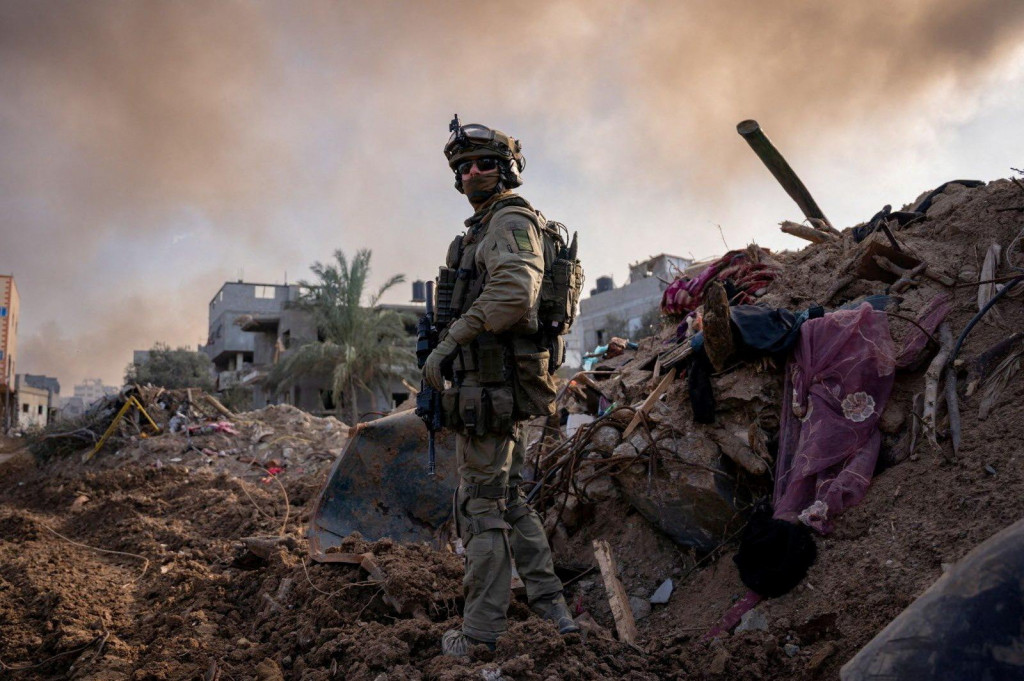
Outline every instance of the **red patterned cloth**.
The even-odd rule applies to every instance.
[[[792,522],[801,520],[822,534],[832,532],[832,518],[863,499],[872,478],[881,442],[878,424],[894,383],[896,351],[889,329],[887,316],[865,303],[855,310],[840,310],[803,324],[797,346],[787,368],[774,497],[775,517]]]
[[[730,251],[721,258],[710,265],[695,278],[680,278],[673,282],[663,294],[661,305],[662,313],[668,315],[684,315],[694,310],[702,304],[704,287],[714,279],[724,282],[729,279],[739,293],[730,300],[731,305],[754,303],[756,293],[768,287],[778,273],[778,266],[762,260],[761,255],[768,253],[755,245],[746,249]]]

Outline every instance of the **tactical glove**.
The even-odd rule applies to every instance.
[[[452,338],[446,337],[440,341],[428,357],[422,369],[423,378],[430,386],[439,391],[444,391],[443,365],[452,358],[459,346]]]

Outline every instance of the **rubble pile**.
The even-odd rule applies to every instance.
[[[344,424],[280,406],[243,414],[224,413],[200,393],[139,388],[134,394],[158,428],[131,409],[114,423],[126,394],[89,427],[90,436],[43,440],[0,465],[0,668],[25,678],[390,679],[835,679],[840,668],[943,573],[985,539],[1020,519],[1024,477],[1018,444],[1024,436],[1024,386],[1019,373],[1024,323],[1019,286],[1003,289],[1023,268],[1024,187],[1002,180],[978,186],[956,182],[838,234],[823,230],[800,252],[769,253],[757,247],[728,254],[730,265],[757,264],[751,271],[720,266],[713,275],[675,287],[676,315],[655,338],[608,344],[613,351],[567,383],[558,400],[561,419],[531,424],[532,500],[543,514],[570,606],[585,632],[563,638],[531,613],[520,595],[510,608],[510,631],[491,653],[481,646],[465,659],[443,658],[438,643],[442,632],[460,624],[462,562],[454,548],[347,537],[326,564],[312,562],[303,536],[317,489],[351,433]],[[852,469],[833,466],[788,520],[809,529],[818,557],[797,587],[769,599],[750,590],[733,560],[757,501],[782,499],[807,446],[838,442],[839,433],[810,430],[829,398],[802,370],[829,320],[871,316],[883,309],[885,325],[838,351],[893,359],[868,365],[885,385],[834,400],[867,458],[870,488],[846,488],[839,504],[828,490]],[[701,344],[723,341],[715,326],[719,285],[734,308],[754,301],[804,325],[784,352],[751,350],[747,335],[726,353]],[[82,460],[112,423],[117,431],[87,463]]]

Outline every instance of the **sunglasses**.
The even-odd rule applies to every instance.
[[[481,159],[468,160],[461,163],[457,166],[457,170],[460,174],[465,175],[469,174],[474,164],[480,172],[487,172],[498,168],[499,160],[494,158],[479,158]]]

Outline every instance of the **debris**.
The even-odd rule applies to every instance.
[[[587,634],[591,634],[598,638],[609,640],[614,640],[610,631],[596,622],[589,612],[584,612],[576,617],[575,621]]]
[[[727,665],[732,656],[729,651],[722,647],[721,647],[716,650],[714,657],[708,666],[708,673],[712,675],[717,676],[724,674],[726,671]]]
[[[800,652],[800,646],[790,643],[784,645],[783,649],[786,655],[790,657],[793,657]]]
[[[712,429],[709,434],[719,446],[723,454],[751,475],[758,476],[766,475],[768,471],[768,465],[761,457],[757,456],[751,448],[739,438],[728,432],[721,429]]]
[[[984,381],[979,408],[979,419],[986,420],[991,411],[1007,386],[1011,384],[1015,376],[1020,372],[1021,366],[1024,361],[1024,343],[1009,354]]]
[[[668,603],[674,587],[672,579],[670,578],[663,581],[661,585],[654,592],[649,599],[651,604],[666,604]]]
[[[993,367],[997,365],[1010,353],[1024,353],[1024,332],[1017,332],[998,342],[988,349],[980,353],[967,363],[968,367],[967,384],[965,394],[969,397],[973,395],[978,386],[990,373]]]
[[[629,596],[629,605],[634,618],[637,621],[643,620],[650,615],[651,609],[651,604],[648,599],[646,599],[636,596]]]
[[[833,655],[839,650],[838,645],[833,641],[826,641],[823,645],[812,654],[806,665],[807,672],[815,672]]]
[[[677,371],[673,367],[658,386],[645,400],[636,412],[626,429],[622,434],[623,439],[627,439],[640,424],[642,419],[651,409],[656,401],[667,391],[670,384],[675,380]]]
[[[939,398],[939,385],[945,370],[947,360],[951,351],[952,337],[951,333],[948,329],[948,325],[944,322],[940,327],[942,345],[926,371],[925,378],[924,403],[922,417],[924,432],[935,447],[939,449],[937,425]],[[943,451],[943,455],[948,461],[949,459]],[[942,332],[945,326],[946,331]]]
[[[1001,251],[999,243],[992,243],[987,250],[979,276],[979,284],[977,300],[979,311],[985,308],[986,304],[996,295],[996,285],[992,281],[995,277],[996,269]],[[990,319],[994,324],[1002,321],[997,310],[991,314]]]
[[[984,465],[984,469],[989,475],[993,475],[994,477],[997,473],[997,470],[992,466],[989,464]]]
[[[961,418],[960,414],[956,372],[952,364],[947,362],[944,369],[945,387],[945,399],[949,423],[949,431],[954,457],[959,455],[962,433]],[[948,324],[943,323],[940,328],[941,347],[952,347],[953,341],[951,331]]]
[[[838,238],[833,234],[810,227],[789,221],[784,221],[780,223],[780,230],[785,233],[790,234],[805,239],[814,243],[827,243],[835,241]]]
[[[757,121],[752,119],[740,122],[737,126],[737,131],[746,141],[787,193],[797,204],[806,217],[820,219],[827,227],[831,225],[802,182],[781,154],[763,132]]]
[[[615,560],[608,542],[603,540],[593,540],[593,547],[596,559],[600,567],[606,591],[619,639],[623,643],[632,644],[636,643],[638,635],[633,614],[630,605],[630,601],[619,579]]]
[[[981,543],[944,574],[841,668],[842,681],[875,681],[898,678],[929,679],[947,678],[951,679],[1022,678],[1024,659],[1018,654],[1006,655],[1005,650],[1019,651],[1022,641],[1020,622],[1021,593],[1020,576],[1024,571],[1024,520],[1020,520]]]
[[[740,620],[740,624],[735,628],[735,633],[741,633],[747,631],[768,631],[769,627],[767,618],[760,609],[756,608],[745,613]]]

